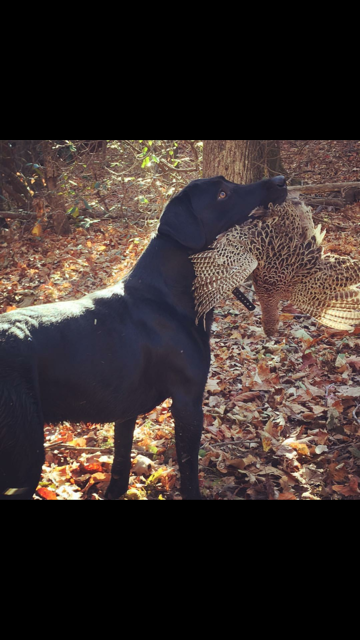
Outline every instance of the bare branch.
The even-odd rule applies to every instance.
[[[315,185],[300,185],[288,186],[288,191],[290,192],[309,193],[328,192],[341,190],[345,188],[355,187],[360,189],[360,182],[343,182],[339,183],[330,183]]]

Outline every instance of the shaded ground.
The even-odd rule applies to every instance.
[[[303,499],[358,499],[360,472],[360,328],[352,334],[327,330],[289,306],[283,308],[281,333],[275,340],[265,339],[261,327],[259,306],[251,315],[232,297],[217,307],[212,333],[212,366],[204,400],[205,421],[200,454],[200,481],[203,494],[210,499],[282,500]],[[102,187],[89,184],[83,170],[73,168],[72,178],[76,195],[82,194],[95,214],[101,207],[100,198],[105,198],[110,217],[75,228],[69,238],[58,237],[46,220],[40,220],[41,234],[32,233],[35,223],[15,224],[0,239],[0,310],[76,297],[113,283],[127,272],[147,244],[162,208],[171,193],[198,175],[187,146],[180,150],[183,168],[195,168],[192,173],[159,175],[151,169],[144,170],[129,149],[125,170],[116,165],[120,155],[115,147],[110,150],[106,168],[96,169]],[[37,497],[45,499],[101,499],[108,483],[112,457],[113,425],[65,424],[45,426],[46,464]],[[170,405],[169,401],[138,420],[135,433],[129,499],[179,499],[179,482]],[[283,143],[283,158],[286,170],[307,182],[360,180],[360,144],[355,141],[297,141]],[[324,208],[315,214],[315,221],[327,229],[325,244],[327,250],[359,259],[360,204],[354,204],[336,212]]]

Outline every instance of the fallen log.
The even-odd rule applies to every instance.
[[[322,198],[318,197],[320,198],[311,198],[309,199],[305,198],[304,201],[306,205],[314,207],[315,206],[330,206],[338,208],[340,208],[344,207],[345,203],[346,202],[342,199],[334,198]]]
[[[316,185],[298,185],[288,186],[288,192],[292,194],[292,193],[296,192],[303,193],[311,193],[328,192],[337,191],[349,188],[360,188],[360,182],[343,182],[339,183],[328,183]]]

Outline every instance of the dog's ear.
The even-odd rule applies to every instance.
[[[184,191],[172,198],[165,208],[160,219],[160,224],[158,230],[158,234],[169,236],[188,248],[195,251],[199,251],[206,245],[206,235],[202,224],[198,217],[194,213],[190,198],[184,189]]]

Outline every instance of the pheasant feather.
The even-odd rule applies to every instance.
[[[279,321],[279,300],[290,300],[297,308],[310,315],[326,326],[341,330],[350,330],[360,322],[360,290],[355,286],[360,284],[360,261],[332,254],[324,254],[322,244],[325,235],[320,226],[314,228],[311,210],[298,200],[289,200],[282,205],[269,208],[264,218],[249,221],[242,225],[234,227],[217,239],[207,251],[191,256],[196,277],[193,285],[197,315],[197,321],[235,288],[244,283],[248,276],[253,272],[253,282],[262,310],[262,323],[266,335],[271,336],[277,332]]]

